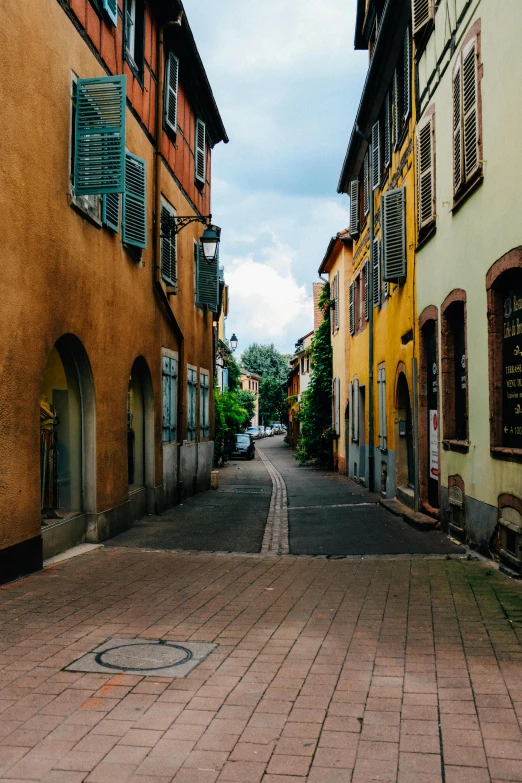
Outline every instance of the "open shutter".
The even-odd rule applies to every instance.
[[[404,98],[403,103],[403,119],[407,120],[411,113],[412,103],[411,99],[412,95],[412,72],[411,68],[412,64],[412,52],[410,32],[410,28],[408,26],[404,40],[404,83],[403,94]]]
[[[119,232],[120,212],[120,195],[117,193],[105,193],[102,198],[102,222],[116,232]]]
[[[76,95],[76,118],[74,164],[74,191],[76,195],[92,195],[108,193],[120,193],[124,191],[125,173],[125,125],[126,77],[122,76],[85,79],[78,79]]]
[[[413,35],[415,36],[427,23],[433,19],[434,5],[433,0],[412,0]]]
[[[350,233],[353,238],[357,237],[359,233],[359,218],[360,214],[359,197],[359,180],[353,180],[350,184]]]
[[[125,170],[125,188],[123,200],[123,241],[128,244],[136,246],[143,249],[147,247],[146,195],[146,161],[127,151]]]
[[[350,333],[352,336],[355,332],[355,314],[354,291],[354,282],[351,282],[349,288],[349,323]]]
[[[434,121],[432,115],[425,122],[419,125],[417,135],[417,160],[418,182],[418,224],[420,229],[431,223],[435,216],[434,193],[434,162],[433,135]]]
[[[400,136],[401,128],[400,105],[400,86],[397,69],[394,73],[393,102],[393,118],[394,140],[393,138],[395,149],[398,145]]]
[[[385,99],[384,137],[384,167],[387,168],[391,165],[391,151],[392,143],[391,145],[392,129],[392,96],[390,92],[388,92]]]
[[[363,268],[364,290],[364,310],[365,320],[369,322],[370,314],[370,301],[369,278],[369,265],[368,261],[366,261]]]
[[[162,229],[161,238],[161,272],[162,278],[168,285],[176,286],[177,282],[177,274],[176,235],[170,232],[166,233]],[[164,218],[168,218],[175,213],[162,203],[161,208],[161,213],[162,227],[165,223]]]
[[[462,73],[460,57],[453,74],[453,158],[454,180],[454,192],[457,192],[463,181],[463,150],[462,127],[462,81],[461,77]]]
[[[196,119],[195,136],[195,179],[199,182],[203,184],[205,183],[205,123],[199,119]]]
[[[117,0],[103,0],[103,8],[107,15],[110,19],[114,26],[117,26],[118,16],[118,4]]]
[[[474,38],[464,49],[462,55],[463,122],[464,173],[466,181],[480,168],[478,121],[478,81],[477,42]]]
[[[405,187],[388,191],[382,196],[381,207],[383,243],[384,280],[390,282],[406,276],[406,252],[405,229]]]
[[[165,123],[175,132],[177,132],[178,89],[179,60],[171,51],[168,56],[166,68],[165,99]]]
[[[363,199],[364,213],[365,217],[369,211],[369,197],[370,199],[369,191],[370,187],[369,176],[369,156],[368,151],[364,158],[363,174],[364,184],[364,194]]]
[[[196,252],[197,299],[197,305],[201,307],[205,306],[213,312],[217,312],[219,291],[219,262],[217,257],[213,262],[209,263],[205,259],[201,245],[197,244]]]
[[[380,248],[379,239],[375,238],[373,242],[372,261],[372,265],[373,277],[372,281],[373,291],[373,306],[375,307],[380,305],[381,297],[381,278],[380,255]]]
[[[379,187],[381,179],[381,155],[380,122],[378,121],[373,125],[372,132],[372,189],[375,190]]]

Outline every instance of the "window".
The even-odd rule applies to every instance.
[[[442,320],[441,325],[442,349],[443,407],[444,440],[449,441],[460,441],[464,445],[468,438],[467,367],[466,344],[466,319],[465,306],[466,296],[464,291],[458,289],[447,297],[441,309]]]
[[[195,166],[195,179],[197,184],[204,185],[206,176],[206,148],[205,144],[206,134],[206,130],[205,123],[198,118],[195,125],[195,150],[194,154]]]
[[[197,412],[197,372],[195,368],[189,367],[187,375],[187,440],[196,440]]]
[[[118,0],[103,0],[103,9],[115,27],[117,26],[118,18]]]
[[[161,206],[161,219],[162,223],[161,232],[161,274],[162,278],[166,284],[175,287],[177,286],[177,244],[176,235],[171,231],[168,219],[175,216],[175,210],[166,200],[162,199]]]
[[[435,219],[435,177],[434,154],[434,114],[431,114],[419,123],[417,131],[417,161],[418,183],[418,226],[420,231],[424,228],[431,225]]]
[[[162,358],[162,397],[163,415],[162,440],[165,442],[171,442],[176,440],[177,423],[177,394],[178,372],[178,363],[176,359],[164,355]]]
[[[171,51],[168,56],[166,64],[165,85],[165,123],[175,134],[177,131],[178,90],[179,66],[179,60]]]
[[[479,115],[478,40],[474,36],[463,48],[457,57],[453,73],[453,156],[454,194],[456,198],[466,186],[482,172],[479,126],[480,119]]]
[[[406,227],[405,204],[405,187],[387,191],[381,198],[382,231],[383,271],[383,277],[386,282],[394,282],[406,277]]]
[[[144,62],[145,9],[144,0],[125,0],[125,27],[124,32],[125,50],[126,58],[133,69],[140,78],[143,74]]]
[[[381,450],[387,450],[387,434],[386,411],[386,382],[385,365],[383,364],[378,366],[378,394],[379,416],[379,444]]]
[[[336,272],[332,280],[331,300],[333,300],[333,307],[331,313],[331,328],[333,334],[339,329],[340,322],[339,313],[339,272]]]
[[[125,162],[125,189],[123,197],[123,227],[122,238],[126,244],[142,249],[147,248],[146,183],[146,161],[127,151]]]
[[[200,433],[202,438],[208,438],[210,433],[209,414],[209,376],[208,372],[200,370]]]

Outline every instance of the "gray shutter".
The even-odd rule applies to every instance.
[[[382,219],[384,280],[389,282],[406,277],[406,252],[405,229],[405,187],[387,191],[383,196],[381,202],[381,213]]]
[[[355,315],[354,292],[354,282],[351,282],[349,288],[349,322],[350,334],[354,336],[355,330]]]
[[[397,69],[394,73],[393,104],[393,112],[394,116],[393,120],[394,140],[394,147],[397,148],[399,141],[401,130],[400,103],[400,86]]]
[[[364,188],[364,195],[363,199],[364,215],[366,216],[369,211],[369,200],[370,196],[369,191],[370,187],[369,176],[369,153],[367,152],[364,158],[363,176]]]
[[[119,230],[120,206],[120,197],[119,193],[107,193],[102,196],[102,222],[117,233]]]
[[[385,367],[380,367],[378,370],[378,387],[379,409],[379,434],[380,448],[384,450],[387,448],[387,435],[386,412],[386,390]]]
[[[176,419],[177,415],[177,361],[166,356],[162,356],[162,440],[166,442],[175,440],[177,423]]]
[[[205,145],[205,139],[206,135],[205,128],[205,124],[201,119],[196,119],[195,134],[195,179],[199,182],[203,184],[205,183],[205,168],[206,164]]]
[[[372,282],[373,290],[373,306],[375,307],[380,305],[381,297],[381,276],[380,253],[380,246],[379,239],[375,238],[373,242],[372,262],[373,278]]]
[[[199,243],[196,247],[196,269],[197,291],[197,305],[201,307],[206,306],[210,311],[217,312],[218,307],[219,287],[219,264],[218,257],[210,263],[207,262],[203,253],[202,247]]]
[[[143,249],[147,247],[146,184],[146,161],[126,151],[125,178],[125,189],[123,199],[123,227],[122,238],[125,243],[136,246]]]
[[[392,117],[392,95],[389,91],[386,96],[385,103],[384,135],[384,167],[388,168],[391,164]]]
[[[463,180],[463,161],[462,116],[462,73],[460,57],[453,74],[453,160],[454,192],[456,193],[462,184]]]
[[[480,168],[478,121],[478,68],[476,39],[473,39],[466,47],[462,54],[463,115],[463,130],[464,170],[466,181]]]
[[[175,132],[177,132],[178,91],[179,65],[179,59],[170,51],[167,61],[165,85],[165,123]]]
[[[380,123],[378,120],[373,126],[372,131],[372,189],[375,190],[379,187],[381,179],[381,156]]]
[[[419,125],[417,135],[417,160],[418,182],[418,224],[420,229],[431,223],[435,216],[434,193],[434,171],[433,126],[434,128],[433,116],[430,116],[425,122]]]
[[[168,285],[176,286],[177,282],[177,258],[176,235],[173,233],[165,233],[162,227],[161,237],[161,272],[162,278]],[[161,206],[161,214],[162,226],[164,225],[164,218],[168,218],[173,214],[163,203]]]
[[[433,19],[434,5],[433,0],[412,0],[413,35],[415,36],[429,21]]]
[[[411,99],[412,95],[412,61],[412,52],[410,32],[410,28],[408,26],[404,40],[404,85],[403,116],[404,120],[408,119],[411,113],[412,103]]]
[[[357,237],[359,233],[359,218],[360,214],[359,199],[359,180],[353,180],[350,184],[350,233],[353,238]]]
[[[370,301],[369,278],[369,263],[370,262],[366,261],[363,268],[364,290],[364,308],[365,320],[369,322],[370,314]]]

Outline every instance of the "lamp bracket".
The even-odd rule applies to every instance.
[[[164,212],[161,218],[161,237],[169,238],[169,239],[176,235],[187,226],[195,222],[200,222],[209,227],[211,226],[212,215],[204,216],[182,216],[167,214]]]

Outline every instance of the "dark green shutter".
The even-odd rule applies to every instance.
[[[177,132],[178,87],[179,61],[177,57],[171,52],[168,56],[166,69],[165,84],[165,123],[175,132]]]
[[[219,287],[219,262],[217,257],[213,262],[209,263],[206,260],[203,253],[202,247],[199,243],[196,247],[196,267],[197,295],[196,302],[199,307],[206,306],[210,311],[217,312],[218,307]]]
[[[118,16],[118,4],[117,0],[103,0],[103,8],[107,15],[115,26],[117,26]]]
[[[78,79],[76,95],[76,119],[74,161],[74,171],[75,175],[74,190],[77,195],[86,195],[123,192],[125,180],[125,126],[126,76],[122,76],[84,79]]]
[[[146,195],[146,161],[127,151],[125,167],[125,188],[123,200],[123,241],[128,244],[143,248],[147,247]]]
[[[161,272],[163,280],[169,285],[176,286],[177,282],[177,267],[176,244],[176,237],[174,233],[170,234],[165,234],[162,230],[161,241]],[[161,205],[161,210],[162,226],[166,221],[163,220],[164,217],[169,217],[173,214],[165,205]]]
[[[195,136],[195,179],[204,184],[205,182],[205,134],[205,123],[199,119],[196,119]]]
[[[104,194],[102,198],[102,222],[117,233],[119,229],[120,197],[118,193],[112,193],[108,194]]]

